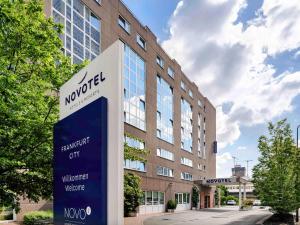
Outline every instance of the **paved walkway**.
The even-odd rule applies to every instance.
[[[143,225],[143,221],[144,221],[149,218],[153,218],[155,217],[167,215],[172,214],[170,213],[157,213],[153,214],[140,215],[137,217],[125,217],[124,220],[124,225]]]
[[[264,219],[271,215],[271,214],[268,210],[256,208],[248,211],[238,211],[238,207],[225,207],[218,209],[219,208],[210,209],[206,209],[198,211],[185,211],[185,212],[166,215],[154,217],[152,218],[148,218],[144,220],[144,225],[251,225],[262,224]]]

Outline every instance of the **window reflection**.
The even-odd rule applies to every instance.
[[[181,101],[181,147],[182,149],[187,151],[192,152],[192,106],[186,100],[182,98]]]
[[[162,78],[158,75],[157,78],[157,137],[158,137],[170,143],[173,143],[173,91],[169,84]]]
[[[134,126],[140,129],[145,130],[145,64],[144,60],[140,57],[128,46],[124,45],[125,52],[124,57],[124,72],[123,76],[124,82],[124,120],[125,122]]]

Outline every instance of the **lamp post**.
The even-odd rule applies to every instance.
[[[296,140],[297,152],[298,152],[298,148],[299,142],[298,137],[300,125],[298,125],[297,128],[297,135]],[[296,212],[296,222],[299,222],[299,210],[297,207]],[[296,181],[298,184],[298,173],[299,173],[297,170],[297,181]],[[296,154],[298,155],[298,153]]]

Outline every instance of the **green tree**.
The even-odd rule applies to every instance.
[[[41,198],[50,198],[52,194],[52,133],[53,125],[58,119],[58,91],[60,86],[79,70],[81,66],[73,66],[69,58],[65,57],[62,51],[62,43],[59,37],[62,31],[62,26],[56,24],[50,19],[45,18],[43,11],[43,6],[39,0],[0,0],[0,7],[0,132],[0,205],[12,205],[17,211],[20,197],[25,197],[33,201],[37,201]]]
[[[275,124],[269,123],[268,130],[270,135],[266,136],[262,135],[259,139],[258,148],[260,152],[259,163],[253,168],[253,182],[259,198],[264,205],[269,205],[277,214],[285,214],[290,212],[295,209],[299,203],[296,199],[297,193],[296,186],[295,165],[299,165],[296,159],[297,153],[292,136],[292,132],[290,127],[284,119]]]
[[[216,190],[215,193],[215,202],[218,204],[219,199],[218,188],[221,189],[220,195],[221,197],[221,205],[226,205],[227,199],[228,194],[229,196],[229,192],[227,187],[223,185],[218,185]]]

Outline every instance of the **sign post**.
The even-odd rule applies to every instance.
[[[107,49],[87,66],[80,71],[60,88],[60,121],[55,125],[54,132],[54,221],[55,225],[64,224],[88,224],[101,225],[114,224],[119,225],[123,224],[123,137],[124,133],[123,114],[123,89],[122,78],[123,56],[123,42],[117,41]]]

